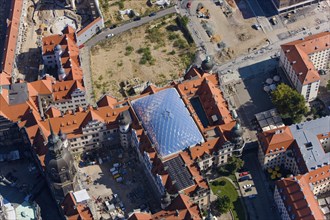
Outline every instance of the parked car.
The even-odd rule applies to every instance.
[[[245,189],[247,189],[252,187],[252,184],[247,184],[242,187]]]
[[[124,210],[126,209],[123,203],[121,202],[120,201],[119,206],[122,210],[122,211],[126,211]]]
[[[115,180],[116,179],[122,176],[119,174],[115,174],[117,175],[114,175]]]
[[[108,28],[113,29],[117,27],[118,26],[114,24],[115,25],[113,25]]]
[[[134,18],[133,21],[137,21],[141,20],[141,17],[138,16]]]
[[[245,192],[249,192],[253,190],[252,189],[251,187],[246,189],[245,188]]]
[[[113,194],[113,202],[116,203],[120,202],[120,200],[118,194]]]
[[[118,170],[114,170],[116,171],[112,172],[113,177],[114,176],[118,174],[119,174]]]
[[[152,17],[156,15],[156,12],[153,12],[149,14],[149,17]]]
[[[113,167],[117,168],[121,166],[121,164],[120,163],[116,163],[112,165],[114,166]]]
[[[110,38],[114,36],[114,35],[115,34],[111,33],[107,35],[106,38]]]
[[[112,173],[118,169],[116,167],[112,167],[110,170],[111,174]]]
[[[239,174],[239,177],[241,177],[245,176],[249,174],[249,172],[245,171],[247,172],[243,172]]]
[[[250,180],[250,176],[249,175],[245,175],[247,176],[240,177],[238,181],[240,182],[248,180]]]
[[[123,182],[123,177],[120,177],[116,179],[116,182],[120,183]]]

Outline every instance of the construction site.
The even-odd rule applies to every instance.
[[[193,24],[191,33],[196,35],[196,39],[200,39],[201,45],[207,52],[210,55],[212,55],[217,63],[222,63],[234,58],[242,54],[247,53],[255,48],[259,48],[265,45],[267,38],[263,31],[253,28],[253,26],[256,22],[256,18],[252,16],[246,18],[244,15],[245,11],[241,12],[244,6],[248,12],[248,7],[246,6],[244,1],[238,0],[239,1],[227,0],[218,0],[216,1],[189,1],[187,7],[189,10],[189,16]],[[239,6],[236,4],[242,4]]]

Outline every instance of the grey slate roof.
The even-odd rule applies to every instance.
[[[299,147],[306,165],[309,171],[315,169],[319,166],[330,164],[330,152],[326,153],[325,152],[317,136],[317,135],[328,134],[330,131],[330,116],[321,118],[289,126],[291,131],[291,132]]]

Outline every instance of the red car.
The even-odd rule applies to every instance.
[[[191,6],[191,2],[188,2],[187,4],[187,8],[190,8]]]
[[[241,177],[245,176],[249,174],[249,172],[245,171],[247,172],[243,172],[238,175]]]

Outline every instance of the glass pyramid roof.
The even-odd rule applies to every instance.
[[[154,145],[158,153],[162,157],[179,151],[191,146],[195,145],[204,141],[203,137],[186,107],[175,88],[169,88],[148,96],[143,97],[132,101],[132,105],[135,112],[143,127],[151,141]]]

